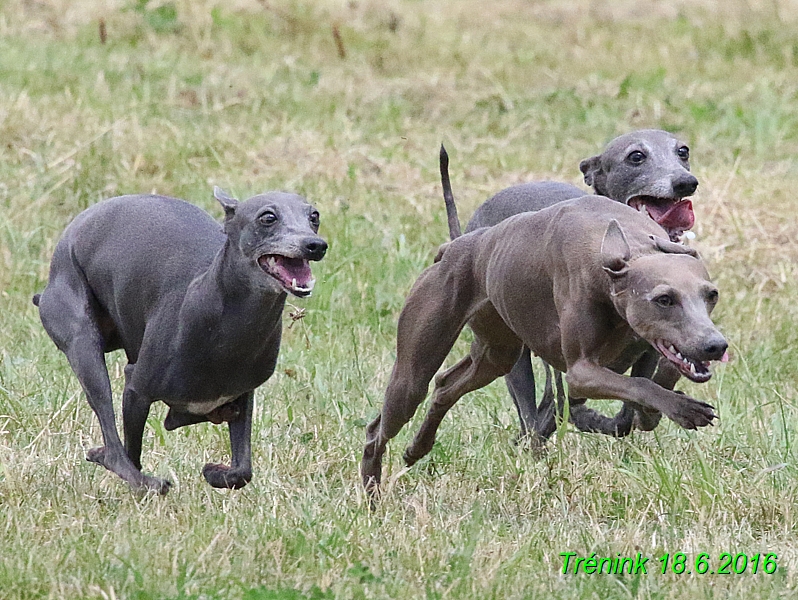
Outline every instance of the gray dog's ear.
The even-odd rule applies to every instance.
[[[698,258],[698,254],[696,250],[690,247],[677,243],[652,235],[648,236],[653,240],[656,248],[662,252],[670,254],[684,254],[689,255],[695,258]]]
[[[625,235],[620,225],[617,220],[612,219],[608,226],[602,241],[601,250],[602,265],[605,271],[614,279],[621,277],[628,271],[628,262],[631,257],[631,250]]]
[[[593,187],[595,184],[597,174],[601,171],[601,156],[598,155],[581,161],[579,167],[584,176],[584,181],[586,185]]]
[[[238,202],[236,199],[227,194],[224,190],[217,186],[214,186],[213,191],[214,198],[221,204],[225,212],[226,219],[234,215]]]
[[[439,246],[436,256],[433,261],[435,263],[439,262],[443,257],[444,253],[451,243],[452,242],[445,242]]]

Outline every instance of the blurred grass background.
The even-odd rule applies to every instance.
[[[0,0],[0,597],[7,598],[673,598],[788,598],[796,593],[796,382],[798,206],[792,195],[798,180],[798,1],[649,1],[591,0],[292,1]],[[386,497],[377,513],[368,512],[357,477],[365,425],[377,412],[392,363],[396,320],[406,292],[447,235],[437,169],[437,146],[444,140],[450,153],[453,184],[464,222],[479,203],[508,184],[551,178],[581,185],[577,162],[598,152],[614,136],[643,126],[668,129],[688,141],[700,186],[695,199],[697,244],[722,292],[716,320],[731,342],[733,358],[708,384],[679,386],[717,406],[721,421],[709,431],[684,432],[671,423],[621,440],[563,431],[540,458],[513,446],[517,415],[501,381],[465,398],[447,418],[431,457],[407,472],[399,457],[414,428],[404,430],[388,449]],[[43,331],[30,298],[44,287],[51,253],[62,229],[78,212],[107,196],[150,191],[182,197],[221,217],[210,191],[217,184],[243,197],[269,188],[302,192],[319,208],[330,252],[314,269],[319,282],[303,319],[286,330],[277,374],[258,391],[254,443],[255,480],[244,491],[213,491],[199,475],[203,464],[228,453],[226,430],[208,424],[166,433],[163,407],[154,407],[145,438],[144,468],[176,483],[167,498],[136,498],[119,479],[84,460],[85,450],[100,443],[100,431],[71,370]],[[775,575],[661,575],[655,556],[709,552],[716,568],[720,552],[779,554]],[[650,555],[647,576],[561,575],[561,551],[602,556]],[[116,391],[121,392],[123,357],[108,357]]]

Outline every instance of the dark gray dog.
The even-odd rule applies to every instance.
[[[319,212],[298,195],[278,192],[264,193],[240,203],[215,187],[214,195],[226,211],[223,227],[201,209],[182,200],[152,195],[122,196],[103,201],[84,211],[67,227],[54,252],[48,285],[42,294],[33,297],[45,329],[60,350],[65,353],[86,394],[102,430],[104,446],[90,450],[87,459],[107,467],[136,489],[167,493],[170,482],[141,473],[142,436],[151,403],[163,400],[170,408],[165,424],[167,430],[205,421],[229,423],[232,465],[206,464],[202,473],[213,487],[241,488],[251,480],[251,432],[254,390],[273,374],[281,340],[281,318],[287,292],[302,298],[311,294],[314,283],[308,261],[323,259],[328,244],[318,236]],[[116,428],[111,389],[103,353],[124,348],[128,361],[122,407],[125,444],[123,448]]]
[[[379,490],[382,460],[387,444],[411,418],[427,393],[429,384],[467,323],[475,335],[469,355],[436,377],[430,409],[414,440],[404,453],[405,464],[412,465],[431,450],[441,419],[461,397],[508,373],[516,362],[524,345],[558,370],[565,372],[569,388],[577,398],[611,398],[631,402],[665,414],[682,427],[693,429],[710,425],[716,416],[712,407],[688,396],[665,389],[647,378],[620,375],[653,346],[670,369],[700,383],[710,379],[710,360],[725,360],[727,343],[709,318],[719,294],[694,250],[667,240],[667,232],[652,220],[626,205],[597,195],[564,201],[541,211],[516,215],[493,227],[476,230],[442,246],[436,262],[419,276],[408,297],[398,321],[396,357],[380,414],[369,426],[360,470],[365,489],[373,495]]]
[[[667,231],[671,240],[675,241],[694,224],[693,204],[684,198],[694,193],[698,185],[697,179],[690,173],[688,146],[669,133],[661,130],[640,130],[617,137],[609,143],[601,154],[581,161],[580,168],[586,184],[594,188],[595,193],[626,204],[648,215]],[[507,218],[520,213],[537,211],[564,200],[584,196],[583,190],[569,184],[548,181],[522,184],[503,189],[477,209],[466,227],[466,232],[495,225]],[[535,384],[529,349],[525,347],[518,362],[505,380],[519,415],[522,438],[534,431],[539,439],[546,439],[555,429],[550,369],[545,364],[546,386],[540,407],[535,402]],[[584,399],[570,399],[570,418],[578,429],[618,436],[628,435],[635,420],[640,429],[653,429],[659,423],[660,415],[643,409],[635,410],[627,403],[615,417],[609,418],[585,406]],[[460,235],[460,226],[448,176],[448,155],[441,148],[441,172],[451,240]],[[653,376],[658,356],[653,352],[643,356],[633,369],[634,376]],[[564,399],[561,376],[557,372],[558,404],[561,412]],[[658,383],[672,388],[676,381],[666,381],[663,375]]]

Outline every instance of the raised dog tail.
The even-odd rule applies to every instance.
[[[449,230],[450,239],[453,240],[462,235],[455,201],[452,192],[448,170],[448,155],[442,143],[440,151],[440,169],[444,200],[446,208]]]
[[[34,295],[32,299],[33,304],[38,307],[39,305],[41,294],[37,294],[39,293],[35,294]]]

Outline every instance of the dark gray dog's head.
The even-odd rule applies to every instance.
[[[671,239],[675,241],[694,224],[693,204],[684,198],[693,194],[698,186],[698,180],[690,173],[689,150],[686,144],[667,132],[659,130],[639,130],[616,138],[609,143],[602,154],[584,160],[579,164],[586,184],[593,187],[596,193],[624,203],[648,215],[667,231]]]
[[[327,243],[318,235],[319,221],[319,212],[302,197],[295,194],[280,192],[270,192],[254,196],[240,203],[216,186],[213,195],[222,205],[225,211],[224,229],[232,245],[239,249],[245,260],[258,272],[269,276],[263,280],[268,286],[285,291],[299,297],[309,296],[315,284],[308,261],[320,261],[326,253]]]
[[[710,280],[705,267],[693,249],[661,238],[651,237],[652,252],[632,258],[629,245],[618,221],[612,219],[602,241],[601,256],[604,269],[611,278],[612,298],[615,307],[637,334],[651,344],[687,378],[696,382],[705,382],[711,378],[710,361],[716,360],[727,361],[727,342],[712,322],[710,315],[718,300],[718,290]]]

